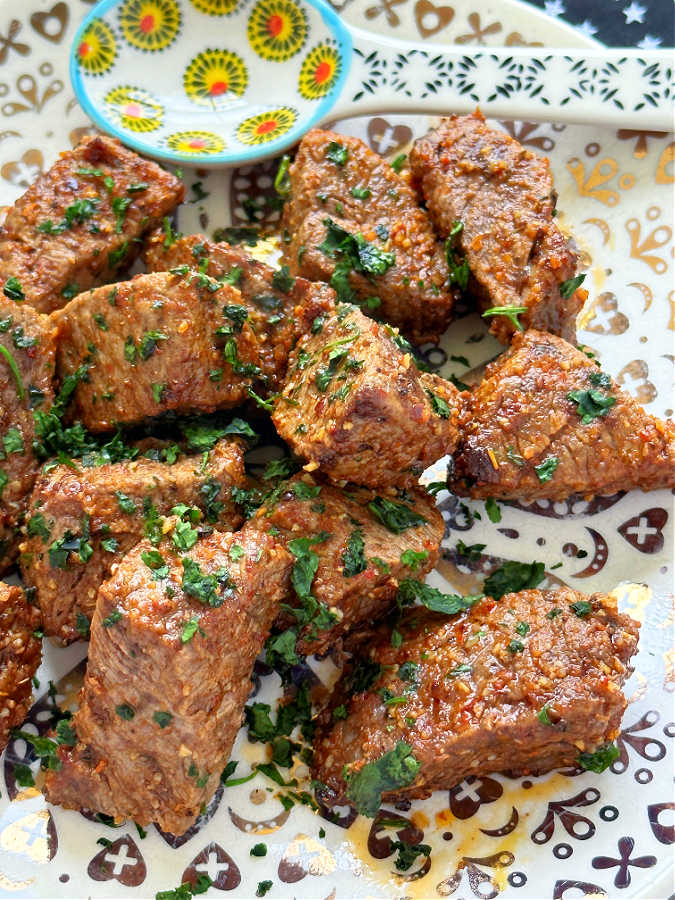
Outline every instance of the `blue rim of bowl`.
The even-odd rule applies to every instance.
[[[76,48],[80,45],[83,32],[93,20],[102,18],[111,8],[120,4],[124,0],[101,0],[80,23],[70,48],[69,70],[71,83],[77,99],[85,114],[104,132],[117,138],[125,145],[140,153],[162,161],[188,166],[210,167],[239,165],[273,156],[295,144],[307,131],[323,119],[338,100],[346,81],[351,63],[353,41],[349,32],[336,13],[321,0],[302,0],[318,11],[336,40],[342,66],[336,83],[327,95],[319,101],[313,115],[292,128],[287,133],[268,144],[259,144],[239,152],[203,155],[180,154],[136,139],[109,121],[89,98],[85,85],[85,78],[78,64]],[[269,65],[261,60],[262,65]]]

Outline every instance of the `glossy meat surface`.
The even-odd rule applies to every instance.
[[[84,138],[73,150],[65,151],[51,169],[42,174],[10,210],[0,232],[0,269],[3,279],[13,276],[18,279],[28,302],[46,314],[62,306],[76,294],[98,284],[113,280],[117,271],[127,267],[139,252],[141,235],[153,228],[184,199],[184,186],[175,176],[123,147],[116,139],[99,135]]]
[[[448,288],[448,271],[442,244],[437,240],[426,212],[419,207],[416,195],[406,180],[359,139],[316,129],[303,138],[290,170],[291,194],[284,206],[282,226],[290,236],[290,241],[283,245],[284,258],[293,273],[315,281],[330,281],[338,261],[319,248],[327,233],[325,221],[329,219],[352,235],[360,234],[375,247],[395,256],[395,262],[382,274],[374,276],[354,271],[349,274],[349,286],[361,303],[375,296],[381,302],[373,308],[373,314],[396,326],[416,343],[438,339],[450,322],[456,293]],[[334,162],[345,150],[345,163]],[[335,144],[342,149],[337,156],[331,150]],[[370,309],[373,303],[366,303],[364,307]]]
[[[313,777],[325,784],[324,795],[332,801],[345,797],[344,770],[349,776],[393,749],[400,740],[408,744],[420,766],[414,781],[399,791],[398,796],[425,797],[434,789],[450,789],[467,777],[507,770],[517,775],[535,774],[575,764],[580,752],[591,752],[617,736],[626,703],[622,690],[638,640],[638,623],[617,611],[615,598],[598,593],[588,597],[565,587],[558,591],[530,590],[504,596],[497,602],[488,597],[458,616],[447,616],[419,608],[410,611],[396,627],[403,636],[401,647],[392,646],[390,629],[382,627],[367,644],[365,659],[382,667],[367,690],[349,695],[339,688],[330,707],[322,713],[314,744]],[[332,708],[344,702],[347,718],[334,718]],[[583,615],[576,614],[571,604],[590,603]]]
[[[65,465],[56,466],[39,477],[33,493],[27,525],[28,537],[21,546],[21,569],[25,583],[35,588],[42,614],[45,633],[67,643],[87,637],[95,609],[98,589],[122,558],[151,529],[157,526],[157,517],[166,516],[175,505],[182,504],[202,510],[204,523],[228,531],[237,530],[243,518],[232,498],[232,488],[246,484],[242,450],[237,442],[224,440],[217,443],[204,459],[201,454],[181,457],[173,464],[142,458],[90,468],[73,469]],[[64,544],[72,549],[61,553]]]
[[[672,420],[662,421],[646,413],[639,404],[598,368],[587,355],[558,337],[534,331],[514,335],[511,347],[487,367],[484,379],[473,392],[465,408],[449,487],[455,493],[507,499],[565,498],[577,492],[585,494],[611,494],[621,490],[675,487],[675,427]],[[586,411],[599,413],[588,419]]]
[[[20,587],[0,582],[0,750],[4,749],[9,739],[11,729],[21,725],[31,705],[33,683],[32,679],[41,663],[41,639],[34,634],[41,624],[39,610],[27,600],[25,593]]]
[[[251,690],[250,673],[277,611],[282,587],[290,566],[289,554],[266,535],[214,533],[199,540],[188,553],[177,553],[169,540],[158,547],[169,570],[166,577],[143,562],[143,556],[155,548],[143,540],[121,562],[112,578],[101,586],[92,627],[87,671],[73,723],[79,740],[74,748],[61,748],[61,769],[48,772],[45,789],[49,801],[70,808],[87,808],[144,825],[155,822],[164,830],[180,835],[191,826],[215,791],[241,722],[244,704]],[[195,597],[201,583],[201,597],[211,596],[209,603]],[[200,567],[195,575],[189,567]]]
[[[467,259],[473,279],[473,287],[486,307],[507,306],[526,307],[519,320],[524,327],[550,331],[574,342],[577,314],[582,304],[582,294],[574,292],[567,300],[560,294],[560,284],[576,275],[577,256],[554,221],[555,195],[549,160],[526,149],[504,132],[490,128],[480,113],[445,119],[437,128],[416,141],[410,156],[411,168],[439,234],[447,239],[456,221],[463,223],[458,248]],[[498,315],[491,318],[491,331],[506,344],[515,327],[508,318]]]
[[[454,448],[458,437],[456,428],[463,396],[452,385],[435,375],[420,374],[411,355],[397,346],[395,330],[367,318],[356,306],[342,305],[338,311],[302,339],[290,359],[288,376],[272,417],[279,433],[290,445],[296,454],[335,481],[348,481],[370,487],[415,484],[423,470]]]

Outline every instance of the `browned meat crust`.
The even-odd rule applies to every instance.
[[[184,199],[184,186],[176,177],[125,148],[115,139],[98,135],[84,138],[75,149],[62,153],[58,161],[32,185],[10,210],[0,232],[0,269],[3,279],[13,276],[18,279],[28,302],[45,314],[62,306],[68,298],[95,285],[114,279],[115,273],[133,261],[140,247],[138,238],[156,225]]]
[[[285,203],[282,224],[290,236],[290,242],[283,247],[284,258],[294,273],[315,281],[330,281],[337,262],[319,248],[326,235],[325,220],[329,218],[352,235],[361,234],[378,248],[395,254],[395,263],[383,274],[372,279],[352,270],[348,282],[360,301],[376,296],[382,303],[373,311],[418,343],[438,339],[450,322],[456,294],[448,288],[448,270],[442,245],[437,241],[426,213],[419,207],[415,193],[407,181],[393,170],[390,165],[358,139],[320,130],[312,130],[304,137],[290,168],[291,196]],[[331,142],[339,143],[347,152],[347,160],[340,166],[327,155]]]
[[[217,443],[204,461],[202,455],[185,457],[171,465],[146,458],[75,470],[62,464],[38,478],[32,497],[27,539],[21,546],[21,570],[26,583],[36,588],[45,633],[67,643],[87,636],[95,608],[98,589],[126,553],[152,528],[157,516],[165,516],[178,504],[199,508],[204,515],[203,523],[216,525],[222,530],[234,531],[241,525],[242,517],[231,495],[233,486],[243,487],[246,482],[242,450],[238,443],[224,440]],[[69,552],[59,553],[64,540],[67,546],[78,546]],[[89,546],[82,551],[82,541]]]
[[[399,796],[424,797],[436,789],[447,789],[467,778],[507,769],[518,775],[540,773],[575,763],[580,752],[589,752],[617,736],[626,702],[621,689],[631,670],[629,663],[637,645],[639,624],[627,616],[618,614],[615,599],[598,593],[588,597],[566,588],[557,592],[532,590],[506,595],[498,602],[488,598],[456,618],[417,609],[396,626],[404,638],[400,648],[392,647],[389,628],[381,628],[369,645],[367,658],[383,668],[369,690],[349,696],[337,692],[334,703],[346,703],[347,718],[336,720],[330,708],[321,714],[314,747],[313,777],[324,783],[335,799],[344,797],[343,765],[351,774],[395,747],[398,741],[406,742],[421,765],[414,783],[398,792]],[[587,600],[593,611],[580,617],[569,604]],[[381,691],[387,689],[393,697],[405,697],[405,701],[386,705]],[[403,674],[399,667],[405,663],[414,663]],[[513,651],[514,639],[523,648]]]
[[[445,524],[432,499],[424,490],[411,489],[408,502],[402,502],[395,492],[385,497],[422,517],[397,534],[380,522],[367,505],[378,498],[374,492],[350,486],[344,489],[319,482],[305,473],[291,479],[279,499],[270,506],[262,506],[244,529],[273,531],[284,541],[327,534],[327,540],[311,545],[318,558],[318,567],[312,585],[312,595],[337,618],[333,626],[318,631],[310,625],[301,628],[296,650],[302,654],[323,653],[334,647],[340,638],[353,628],[380,618],[394,605],[399,580],[415,572],[415,577],[423,577],[437,562]],[[277,623],[278,628],[292,627],[295,621],[293,615],[283,614]],[[410,551],[413,561],[401,559],[405,551]],[[289,596],[288,602],[295,606],[298,601]]]
[[[462,396],[451,384],[436,376],[420,374],[410,354],[399,349],[394,340],[396,332],[367,318],[355,306],[341,305],[337,313],[300,340],[289,361],[289,373],[272,417],[279,433],[299,456],[323,471],[332,481],[343,481],[373,487],[414,484],[423,470],[454,448],[457,438],[456,428]]]
[[[486,306],[525,306],[529,310],[519,318],[523,326],[549,331],[574,342],[577,313],[583,303],[583,292],[577,291],[567,300],[560,295],[560,284],[576,275],[577,256],[554,222],[555,196],[549,161],[527,150],[505,133],[489,128],[481,114],[445,119],[438,127],[416,142],[410,156],[411,169],[420,186],[434,224],[441,235],[447,239],[456,220],[464,224],[458,243],[468,262],[473,279],[473,287]],[[513,323],[505,316],[494,316],[491,322],[491,332],[505,344],[514,329]]]
[[[13,302],[0,294],[0,357],[0,573],[4,572],[15,560],[18,547],[18,532],[38,470],[38,466],[32,448],[35,431],[32,407],[46,411],[52,404],[56,330],[47,318],[26,305]],[[19,388],[11,363],[16,363],[21,383]]]
[[[240,291],[249,316],[248,321],[259,342],[260,365],[268,380],[267,393],[278,389],[286,373],[289,353],[300,335],[308,331],[317,315],[328,315],[333,309],[335,295],[332,289],[323,284],[312,284],[303,278],[287,279],[263,262],[254,259],[242,250],[224,243],[212,243],[204,235],[196,234],[184,237],[166,247],[166,238],[162,232],[156,232],[147,243],[144,258],[149,271],[163,271],[186,264],[192,267],[204,266],[203,260],[207,261],[204,272],[211,277],[219,279],[226,275]]]
[[[171,410],[179,412],[211,412],[234,407],[247,400],[247,389],[261,375],[259,343],[248,322],[237,320],[236,313],[246,314],[240,292],[234,287],[211,280],[201,282],[193,270],[183,274],[158,273],[139,275],[130,281],[96,289],[78,297],[52,316],[59,331],[57,374],[62,379],[87,362],[89,375],[76,388],[70,412],[92,431],[110,430],[118,424],[132,424]],[[233,361],[226,361],[226,349],[236,347]]]
[[[0,751],[4,749],[9,739],[11,729],[21,725],[30,707],[32,698],[32,679],[41,663],[41,640],[34,635],[40,624],[40,617],[38,609],[29,603],[21,587],[0,582]]]
[[[549,498],[559,500],[578,492],[586,494],[607,494],[639,487],[645,490],[675,486],[675,427],[671,420],[662,421],[646,413],[639,404],[612,381],[586,355],[558,337],[534,331],[514,335],[511,347],[486,369],[485,378],[470,397],[463,414],[459,442],[454,459],[454,472],[449,483],[451,490],[478,498],[491,496],[506,499]],[[584,422],[577,399],[591,389],[599,399],[612,397],[616,403],[589,421]]]
[[[79,708],[72,721],[79,739],[74,748],[61,748],[62,768],[48,772],[45,789],[49,800],[69,808],[86,807],[121,819],[129,817],[142,826],[154,822],[168,832],[180,834],[187,830],[213,795],[241,722],[243,708],[251,688],[250,673],[278,609],[278,604],[290,567],[290,555],[268,535],[215,533],[199,541],[188,554],[180,556],[168,542],[159,548],[169,569],[168,578],[156,578],[141,557],[154,547],[144,540],[123,559],[112,578],[101,586],[92,627],[88,665]],[[200,567],[200,573],[221,578],[213,598],[220,606],[205,605],[183,591],[184,561],[187,557]],[[186,623],[193,621],[192,636],[186,640]]]

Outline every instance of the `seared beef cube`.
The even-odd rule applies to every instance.
[[[450,489],[456,493],[482,498],[524,499],[545,498],[561,500],[573,494],[612,494],[621,490],[675,487],[675,426],[671,420],[662,421],[646,413],[636,401],[622,390],[584,353],[558,337],[534,331],[515,335],[510,348],[486,368],[485,376],[467,402],[460,431],[461,436],[451,468]]]
[[[18,545],[18,532],[38,470],[38,466],[32,447],[35,431],[33,408],[47,411],[53,402],[52,380],[54,375],[56,330],[46,316],[41,315],[24,303],[19,304],[0,295],[0,574],[14,562]]]
[[[31,705],[32,693],[32,680],[41,662],[41,639],[37,635],[40,623],[39,610],[28,601],[24,592],[20,587],[0,582],[0,752],[4,749],[9,739],[11,729],[21,725]]]
[[[237,442],[224,440],[217,443],[204,459],[202,454],[181,458],[172,464],[142,458],[75,470],[65,465],[56,466],[38,478],[33,494],[27,526],[28,538],[22,545],[21,566],[25,583],[35,587],[42,614],[45,633],[65,643],[88,637],[90,624],[95,610],[98,589],[126,553],[146,535],[162,536],[163,517],[180,504],[201,510],[203,524],[216,526],[221,530],[234,531],[241,525],[242,517],[232,498],[232,487],[243,487],[246,482],[242,450]]]
[[[319,320],[299,343],[289,360],[289,373],[272,417],[279,433],[300,457],[321,470],[333,481],[343,481],[373,487],[414,484],[423,470],[455,447],[461,396],[453,385],[434,375],[420,374],[410,352],[400,349],[396,330],[368,319],[355,306],[341,305],[337,313],[323,322]]]
[[[630,659],[636,650],[639,624],[627,616],[618,614],[614,598],[601,594],[587,596],[566,588],[556,592],[531,590],[503,596],[499,603],[488,597],[458,616],[443,615],[423,608],[414,609],[396,626],[404,641],[393,647],[390,630],[383,627],[373,638],[364,657],[337,690],[332,706],[322,713],[314,744],[313,777],[325,785],[323,792],[329,802],[350,798],[360,810],[372,816],[379,806],[379,791],[368,790],[368,776],[388,768],[395,775],[385,799],[426,797],[435,789],[449,789],[466,778],[508,769],[515,776],[544,773],[552,769],[576,764],[581,753],[591,753],[617,737],[626,703],[621,687],[631,671]],[[338,704],[344,704],[346,717],[331,714]]]
[[[86,807],[119,819],[130,818],[142,826],[154,822],[166,831],[181,835],[192,825],[215,791],[241,722],[244,705],[251,689],[250,674],[277,612],[290,567],[290,555],[268,535],[215,533],[198,541],[188,553],[178,553],[170,540],[157,549],[148,541],[141,541],[121,562],[112,578],[101,586],[92,627],[87,671],[73,723],[79,742],[72,748],[61,748],[62,768],[47,773],[46,792],[49,800],[69,808]]]
[[[306,473],[290,480],[278,499],[260,508],[244,529],[260,529],[276,534],[293,550],[293,540],[312,538],[311,550],[318,556],[318,564],[311,588],[312,595],[320,605],[322,616],[300,627],[296,649],[300,654],[322,653],[335,646],[339,639],[355,626],[381,618],[394,604],[399,580],[414,573],[420,578],[432,569],[437,561],[445,524],[432,498],[422,489],[412,489],[403,499],[394,492],[380,496],[373,492],[351,486],[344,489],[316,481]],[[297,627],[296,616],[287,612],[277,623],[280,628]],[[294,594],[287,602],[302,609],[301,600]]]
[[[150,271],[165,271],[183,265],[197,267],[211,277],[219,280],[223,279],[238,288],[248,312],[248,321],[258,340],[260,347],[261,368],[268,379],[267,393],[278,389],[286,373],[289,354],[300,335],[308,331],[317,316],[330,314],[334,304],[334,292],[327,285],[310,283],[305,278],[292,278],[285,269],[276,270],[264,263],[251,257],[241,249],[224,243],[213,243],[200,234],[183,237],[167,246],[163,232],[159,231],[149,239],[145,253],[146,263]]]
[[[503,132],[489,128],[481,114],[444,119],[438,127],[416,142],[410,156],[411,169],[420,186],[431,217],[440,235],[451,242],[450,254],[465,259],[472,275],[472,287],[486,307],[526,307],[519,320],[523,327],[550,331],[574,342],[577,314],[583,303],[583,294],[564,284],[575,276],[578,257],[553,220],[556,197],[548,159],[523,148],[517,141]],[[491,317],[491,332],[506,344],[515,327],[513,319],[502,314]],[[457,222],[464,226],[457,235]]]
[[[403,333],[418,343],[438,339],[450,322],[456,293],[448,288],[448,270],[442,245],[437,240],[426,212],[419,207],[414,189],[390,165],[358,139],[315,129],[304,136],[290,170],[291,194],[284,207],[282,225],[291,237],[283,247],[284,258],[293,273],[315,281],[331,281],[341,301],[358,301],[375,315],[400,328]]]
[[[113,280],[116,272],[132,263],[140,248],[139,237],[155,226],[184,199],[184,186],[176,177],[125,148],[115,139],[100,135],[85,138],[73,150],[62,153],[58,161],[32,185],[10,210],[0,231],[0,269],[4,279],[16,279],[27,302],[46,314],[62,306],[71,298],[94,285]]]
[[[247,320],[248,314],[238,290],[188,269],[175,274],[159,273],[140,275],[125,283],[96,289],[79,297],[52,315],[59,329],[57,373],[61,379],[76,372],[81,365],[88,366],[87,377],[80,381],[73,396],[72,413],[92,431],[110,430],[118,424],[135,423],[171,410],[184,413],[232,408],[247,399],[247,390],[261,374],[259,344]]]

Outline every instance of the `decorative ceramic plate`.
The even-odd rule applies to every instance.
[[[629,703],[619,741],[620,756],[602,776],[575,769],[531,779],[495,776],[470,779],[425,801],[392,810],[410,840],[431,845],[431,855],[404,874],[396,874],[391,832],[348,814],[331,823],[300,804],[287,811],[262,775],[236,787],[221,787],[195,826],[179,839],[152,827],[142,835],[130,821],[117,829],[47,804],[35,788],[20,788],[14,777],[15,762],[36,765],[23,741],[13,740],[5,755],[0,806],[0,895],[40,898],[146,898],[178,885],[190,874],[205,872],[214,880],[207,896],[254,897],[259,882],[270,880],[269,898],[479,898],[666,897],[675,833],[673,793],[675,654],[673,647],[673,496],[662,492],[620,494],[586,501],[501,504],[501,521],[491,522],[481,502],[462,505],[445,492],[438,497],[446,523],[443,558],[432,580],[469,593],[504,559],[545,562],[550,585],[563,582],[583,591],[616,591],[620,607],[643,623],[636,669],[626,688]],[[550,156],[559,194],[560,222],[573,232],[582,249],[590,297],[580,319],[580,340],[597,351],[604,367],[653,414],[672,416],[675,312],[671,216],[675,155],[673,137],[656,132],[504,122],[499,124],[528,147]],[[0,25],[0,202],[10,204],[56,156],[91,128],[68,88],[68,48],[88,5],[82,0],[6,3]],[[484,44],[586,46],[587,40],[567,26],[513,0],[473,4],[472,0],[452,0],[452,7],[429,0],[349,0],[335,5],[351,23],[386,34],[468,45]],[[185,232],[256,222],[272,232],[279,215],[273,200],[274,161],[228,173],[184,171],[189,199],[178,212],[178,227]],[[72,704],[83,673],[84,644],[61,650],[46,645],[37,700],[25,728],[46,731],[51,703]],[[429,364],[466,381],[468,372],[500,352],[477,316],[455,322],[439,346],[423,348]],[[429,126],[428,118],[378,117],[336,123],[339,130],[360,136],[379,153],[394,157]],[[242,775],[265,754],[263,745],[249,743],[242,731],[233,752]],[[273,701],[281,689],[276,674],[255,677],[256,698]],[[468,563],[455,550],[458,541],[486,544],[486,552]],[[170,0],[135,0],[140,13],[161,15]],[[331,664],[311,664],[321,678],[331,678]],[[260,840],[268,845],[265,859],[249,855]],[[264,241],[253,253],[273,253],[274,241]],[[217,9],[227,0],[190,0]],[[50,679],[56,685],[54,698],[46,691]]]

